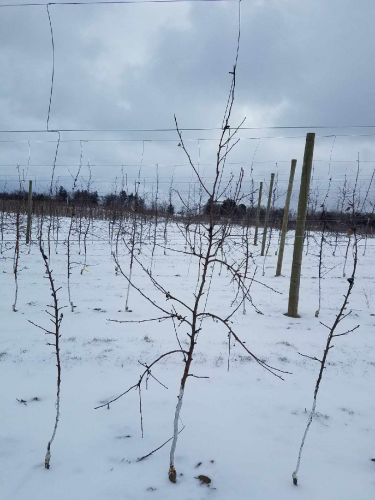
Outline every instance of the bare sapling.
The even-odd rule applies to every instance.
[[[315,317],[318,318],[320,313],[322,296],[322,285],[323,271],[322,273],[323,267],[323,251],[325,240],[325,235],[327,227],[327,223],[326,223],[324,207],[323,208],[321,216],[322,220],[322,226],[320,238],[318,259],[319,257],[318,272],[318,308],[315,313]]]
[[[118,229],[117,232],[116,236],[115,253],[115,254],[118,259],[118,255],[119,245],[120,239],[123,234],[124,230],[123,226],[124,220],[122,216],[119,219]]]
[[[265,276],[265,268],[266,258],[268,254],[271,243],[272,237],[273,228],[272,227],[272,222],[271,220],[270,228],[266,244],[266,248],[264,253],[263,245],[263,241],[262,243],[262,247],[264,256],[263,263],[262,276]],[[269,222],[270,215],[274,212],[275,203],[276,199],[277,181],[277,178],[276,176],[276,181],[273,188],[271,196],[272,196],[271,205],[270,207],[267,207],[268,217],[266,214],[267,224],[265,221],[265,227],[268,226]],[[273,184],[272,179],[271,180],[271,184]],[[275,174],[271,174],[271,176],[273,175]],[[264,237],[263,240],[264,242]]]
[[[147,225],[147,215],[145,211],[142,211],[144,212],[140,214],[139,233],[139,241],[138,254],[139,256],[142,252],[142,248],[144,243],[145,238],[144,235],[145,228]],[[146,189],[145,183],[145,179],[144,177],[143,184],[143,197],[145,197]],[[139,180],[139,187],[140,185],[140,170],[139,173],[139,177],[138,182]]]
[[[158,210],[159,182],[159,175],[158,164],[156,167],[156,193],[154,205],[154,225],[153,238],[153,242],[151,260],[150,268],[151,272],[153,267],[155,250],[156,247],[158,222]]]
[[[49,192],[49,220],[47,233],[48,249],[48,258],[50,258],[51,248],[51,230],[53,218],[53,209],[52,205],[53,193],[54,178],[59,148],[61,136],[60,137],[60,132],[57,131],[58,136],[58,140],[57,140],[55,153],[52,171],[51,176],[51,180]]]
[[[174,177],[172,173],[171,185],[170,183],[169,194],[169,204],[167,205],[166,212],[164,215],[165,220],[164,223],[164,235],[163,233],[164,241],[164,255],[166,255],[166,248],[168,244],[168,237],[167,232],[168,226],[170,219],[174,214],[174,207],[172,203],[173,181]]]
[[[298,485],[298,478],[297,476],[300,464],[303,449],[306,437],[314,416],[317,402],[317,397],[323,375],[329,352],[334,346],[331,345],[333,338],[347,335],[359,328],[359,325],[342,333],[335,333],[337,327],[339,326],[340,322],[350,315],[351,311],[345,314],[345,310],[349,302],[349,298],[355,283],[355,278],[358,262],[358,239],[356,231],[356,190],[359,172],[359,166],[358,166],[355,184],[353,189],[351,209],[352,213],[352,227],[351,232],[354,240],[353,245],[353,267],[351,277],[346,280],[349,284],[343,302],[332,326],[330,327],[321,322],[319,323],[329,330],[325,348],[323,354],[322,359],[301,354],[302,355],[320,363],[320,368],[315,386],[312,409],[311,409],[307,424],[302,440],[297,461],[297,465],[295,470],[292,475],[294,485]]]
[[[3,255],[4,249],[4,232],[6,223],[9,218],[9,214],[7,210],[5,200],[1,199],[1,212],[0,227],[1,239],[0,250],[0,254]],[[3,189],[5,193],[7,189],[7,181],[5,181]],[[6,242],[5,245],[6,247]]]
[[[130,237],[129,248],[130,259],[129,268],[129,279],[126,297],[125,306],[125,312],[133,312],[129,308],[130,283],[131,283],[134,261],[135,254],[136,250],[136,243],[138,223],[138,198],[139,182],[135,181],[135,185],[134,208],[133,206],[132,222]]]
[[[347,240],[346,250],[345,252],[343,270],[343,277],[346,277],[346,268],[349,250],[351,242],[351,237],[353,233],[351,229],[348,229],[346,235],[348,239]]]
[[[136,186],[135,195],[136,193],[135,202],[135,209],[137,209],[137,217],[139,217],[139,226],[138,231],[139,239],[138,255],[140,255],[142,251],[142,247],[144,238],[144,227],[147,222],[147,215],[144,213],[143,215],[141,208],[145,207],[144,206],[144,200],[141,200],[140,195],[141,178],[141,174],[143,166],[145,151],[145,141],[142,141],[142,148],[141,159],[139,168],[138,173],[138,181]],[[144,177],[143,184],[143,197],[146,192],[146,185],[145,183],[146,181]],[[126,187],[127,185],[127,175],[126,177]],[[139,208],[139,214],[138,212]]]
[[[82,150],[81,148],[80,164],[75,177],[72,175],[73,180],[72,193],[72,202],[69,226],[67,240],[67,284],[69,303],[71,307],[71,312],[74,312],[75,306],[72,300],[71,289],[70,285],[71,267],[71,240],[76,213],[75,201],[74,196],[75,190],[82,165]]]
[[[5,215],[5,205],[4,200],[1,200],[1,210],[0,229],[1,235],[0,252],[1,256],[3,254],[4,238],[4,229],[6,216]]]
[[[331,184],[332,178],[330,178],[328,188],[321,207],[322,209],[320,218],[322,226],[320,238],[319,249],[319,254],[318,277],[318,287],[319,291],[318,296],[318,308],[315,313],[315,317],[319,317],[321,307],[322,293],[323,266],[323,252],[324,244],[326,240],[326,236],[325,236],[327,228],[327,224],[325,206],[329,195]]]
[[[14,252],[13,267],[13,271],[15,282],[15,296],[14,303],[12,307],[13,312],[17,312],[16,305],[17,307],[18,291],[18,273],[19,269],[20,247],[20,219],[19,206],[18,208],[16,218],[16,238]]]
[[[370,213],[368,214],[366,222],[365,231],[365,241],[363,255],[364,256],[366,255],[367,245],[368,235],[368,231],[370,220],[373,221],[374,221],[375,209],[375,203],[370,201],[369,202],[370,206],[372,209]]]
[[[19,270],[20,248],[20,231],[21,227],[20,214],[21,208],[20,203],[20,199],[17,204],[17,209],[15,221],[15,237],[16,237],[15,241],[13,263],[13,271],[15,282],[15,296],[14,303],[12,307],[13,312],[17,312],[16,305],[17,307],[18,293],[18,278]],[[24,193],[24,185],[25,179],[22,180],[20,170],[18,165],[17,165],[19,185],[20,185],[20,193]]]
[[[84,250],[84,259],[83,266],[81,270],[81,276],[85,270],[86,272],[87,270],[87,239],[90,228],[91,221],[92,219],[92,214],[91,216],[92,209],[90,205],[88,215],[87,222],[84,234],[83,242]]]
[[[81,253],[81,245],[82,225],[82,216],[83,208],[82,206],[78,208],[78,212],[79,216],[76,220],[76,232],[78,235],[78,255],[82,254]]]
[[[58,253],[59,237],[61,225],[61,222],[59,214],[59,210],[57,210],[56,213],[55,222],[56,220],[56,229],[55,248],[55,254],[57,255]]]
[[[68,291],[69,303],[71,307],[71,312],[74,312],[74,306],[71,295],[70,279],[71,273],[71,239],[73,227],[73,223],[75,215],[75,209],[74,204],[71,209],[70,223],[68,231],[67,244],[67,285]]]
[[[357,166],[356,175],[354,185],[351,191],[351,201],[349,205],[346,209],[346,213],[350,211],[354,215],[356,212],[357,206],[359,207],[360,203],[357,191],[358,182],[360,170],[359,158],[359,154],[358,152]],[[346,277],[346,267],[349,249],[350,248],[351,240],[352,234],[353,236],[354,227],[348,229],[347,234],[348,241],[347,243],[345,255],[344,260],[343,273],[343,277]],[[352,215],[352,221],[355,216]]]
[[[303,241],[306,242],[306,250],[305,255],[309,255],[310,241],[311,238],[309,225],[308,221],[307,216],[313,217],[317,211],[319,201],[320,191],[320,182],[316,183],[314,178],[315,174],[315,163],[316,162],[312,161],[311,176],[310,185],[308,190],[307,201],[307,208],[305,225],[305,229]],[[298,211],[297,213],[297,218],[298,220]],[[306,151],[306,145],[305,147],[305,153]],[[297,220],[296,221],[296,227],[297,225]]]
[[[344,208],[346,203],[347,203],[348,193],[348,187],[347,176],[345,172],[344,181],[342,187],[339,187],[339,195],[337,203],[340,208],[340,212],[339,215],[340,219],[341,219],[344,212]],[[339,229],[338,227],[335,233],[335,243],[333,253],[332,255],[335,256],[337,251],[339,235]]]
[[[51,438],[48,442],[47,447],[47,451],[45,457],[45,468],[50,469],[51,450],[51,446],[55,438],[60,417],[60,399],[61,377],[61,370],[60,349],[59,344],[61,335],[60,332],[60,328],[63,317],[61,310],[64,307],[59,307],[57,294],[61,287],[56,288],[53,276],[53,272],[50,268],[47,255],[45,255],[42,245],[42,232],[41,230],[39,249],[45,265],[46,273],[45,278],[49,280],[51,294],[53,301],[52,305],[48,305],[46,306],[52,309],[52,314],[49,310],[44,311],[51,317],[50,320],[54,326],[53,331],[36,324],[29,320],[30,323],[42,330],[43,330],[46,335],[51,335],[55,338],[53,342],[48,342],[46,344],[55,348],[57,375],[56,409],[55,422]]]
[[[29,184],[28,200],[27,213],[27,219],[26,240],[26,245],[30,244],[31,240],[31,235],[32,215],[32,182],[30,179]]]
[[[347,279],[348,287],[339,311],[331,327],[328,326],[320,322],[320,324],[329,330],[325,348],[321,359],[309,356],[299,353],[301,355],[318,362],[320,367],[314,391],[312,408],[311,408],[306,426],[301,443],[296,467],[292,475],[294,485],[298,485],[298,473],[300,465],[303,448],[305,443],[306,437],[315,414],[318,394],[329,352],[334,346],[330,344],[335,337],[345,336],[359,328],[359,325],[342,333],[335,333],[341,321],[351,314],[351,311],[345,313],[346,308],[354,285],[358,259],[358,242],[356,233],[354,230],[353,257],[353,268],[351,277]]]
[[[92,217],[92,211],[91,202],[88,208],[88,214],[86,227],[84,233],[83,243],[84,247],[84,261],[83,266],[81,270],[81,276],[85,270],[86,272],[87,270],[87,238],[89,233]],[[89,197],[91,190],[91,176],[92,178],[91,170],[89,162],[88,164],[89,176],[86,188]]]
[[[217,214],[218,201],[222,199],[222,194],[229,191],[229,186],[219,187],[226,157],[239,140],[236,136],[243,122],[236,128],[230,131],[229,122],[233,110],[237,59],[232,73],[232,82],[228,101],[224,116],[216,157],[214,179],[211,186],[205,184],[185,145],[176,117],[175,122],[179,140],[179,146],[186,156],[196,178],[208,200],[205,206],[205,218],[197,219],[195,223],[190,222],[183,227],[176,225],[184,237],[184,249],[168,248],[168,250],[182,253],[194,259],[197,263],[197,278],[195,290],[189,303],[165,288],[136,255],[133,260],[148,277],[158,294],[171,304],[170,308],[148,296],[149,290],[143,291],[122,269],[115,256],[115,261],[121,273],[132,287],[139,293],[142,298],[158,310],[158,317],[144,320],[126,321],[114,320],[119,323],[139,323],[171,320],[179,348],[163,354],[151,363],[143,364],[145,370],[141,375],[139,381],[117,397],[98,407],[106,407],[133,389],[139,391],[141,420],[141,428],[143,433],[141,393],[141,384],[147,374],[153,377],[151,370],[161,359],[173,354],[181,356],[183,365],[173,422],[173,435],[170,452],[168,478],[173,483],[177,482],[177,474],[175,463],[175,454],[178,440],[180,416],[188,380],[206,378],[192,373],[193,362],[196,346],[200,335],[204,330],[205,319],[221,326],[228,336],[228,370],[231,356],[231,345],[233,340],[243,349],[261,366],[274,375],[282,379],[281,373],[288,373],[271,366],[253,353],[245,342],[240,339],[233,327],[233,318],[241,308],[245,299],[254,305],[250,293],[250,287],[254,281],[254,275],[250,275],[249,251],[241,258],[229,258],[233,251],[232,235],[234,207],[241,198],[243,169],[234,188],[233,199],[233,208],[229,209],[226,218]],[[236,293],[227,312],[220,315],[210,311],[207,300],[213,281],[213,269],[216,264],[221,265],[227,271],[230,282],[236,285]],[[187,347],[183,349],[177,330],[182,325],[187,328]],[[189,206],[187,201],[183,206]]]
[[[272,196],[272,201],[270,213],[270,218],[274,212],[276,202],[279,197],[278,192],[278,172],[276,175]],[[269,251],[272,239],[274,221],[271,219],[270,229],[268,237],[267,246],[265,254],[265,256],[267,256]],[[277,254],[277,249],[275,254],[276,256]],[[281,233],[281,231],[278,232]]]
[[[367,204],[371,186],[373,182],[375,174],[375,169],[374,169],[371,176],[369,184],[367,188],[365,196],[362,205],[361,209],[361,213],[366,213],[366,204]],[[363,254],[363,256],[365,256],[367,248],[368,230],[370,219],[371,218],[367,217],[365,228],[365,237],[364,235],[365,240]],[[372,215],[373,217],[375,205],[373,203],[372,208]],[[370,201],[370,205],[371,207],[371,203]]]
[[[242,245],[245,251],[244,253],[245,255],[246,268],[245,269],[244,274],[247,275],[250,258],[251,254],[249,240],[250,242],[250,227],[249,220],[247,217],[246,221],[245,230],[242,237]],[[247,311],[246,310],[246,301],[245,292],[243,289],[243,315],[246,315]],[[253,204],[253,196],[254,194],[252,190],[251,194],[252,206]],[[254,276],[255,278],[255,273],[257,269],[256,267],[255,269]]]
[[[120,214],[117,233],[116,236],[115,252],[117,259],[118,257],[118,250],[120,238],[122,236],[123,232],[123,225],[125,222],[125,218],[123,210],[121,206],[120,206],[119,211],[120,209]],[[121,183],[121,189],[119,197],[119,204],[121,205],[121,202],[122,203],[126,193],[125,188],[125,180],[123,168],[122,166],[121,170],[122,174]],[[118,273],[115,268],[116,275],[118,275]]]

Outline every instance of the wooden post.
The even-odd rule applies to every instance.
[[[285,205],[284,210],[283,221],[282,225],[280,243],[278,257],[277,267],[276,272],[276,276],[280,276],[282,267],[283,258],[285,242],[288,224],[289,214],[290,201],[292,192],[294,177],[297,162],[294,158],[291,163],[291,168],[288,187]]]
[[[31,235],[31,228],[32,208],[32,180],[29,180],[29,184],[28,201],[28,206],[27,223],[26,240],[26,244],[29,244]]]
[[[261,204],[262,192],[263,186],[263,182],[260,182],[259,194],[258,199],[258,203],[256,221],[255,231],[254,240],[254,245],[257,245],[258,235],[259,222],[260,216]]]
[[[269,217],[272,198],[272,194],[274,181],[275,174],[271,172],[271,178],[269,191],[267,207],[264,225],[263,235],[261,252],[261,256],[264,256],[266,242],[267,234],[268,223]]]
[[[296,318],[299,317],[298,312],[299,292],[302,260],[305,228],[306,218],[310,185],[315,137],[315,133],[307,133],[306,140],[301,180],[295,235],[292,267],[290,283],[288,311],[287,316]]]

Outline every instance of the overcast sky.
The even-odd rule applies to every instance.
[[[251,174],[256,184],[278,171],[280,191],[286,188],[291,158],[297,158],[296,191],[302,162],[305,133],[316,130],[314,181],[324,191],[331,174],[335,182],[346,174],[352,179],[358,152],[361,162],[361,178],[364,184],[375,168],[375,135],[375,129],[315,129],[311,126],[375,125],[375,2],[371,0],[241,0],[241,39],[234,113],[230,125],[235,126],[246,116],[244,127],[304,126],[308,129],[242,130],[239,134],[242,139],[228,159],[227,176],[242,166],[245,171],[244,189],[249,191]],[[207,128],[220,127],[228,93],[237,40],[238,22],[238,1],[218,2],[72,6],[50,6],[55,46],[55,77],[49,128],[53,130],[70,129],[173,129],[175,113],[182,128]],[[46,6],[0,8],[0,130],[46,130],[52,67],[51,36]],[[177,133],[173,132],[62,132],[55,176],[69,187],[71,183],[69,171],[76,173],[82,148],[83,175],[88,176],[87,161],[91,163],[94,186],[102,195],[112,189],[115,178],[121,183],[121,164],[131,186],[134,182],[143,156],[142,178],[148,191],[152,188],[158,163],[161,189],[167,190],[173,173],[177,187],[186,193],[192,173],[177,141]],[[1,166],[0,188],[7,175],[7,189],[16,189],[16,165],[30,165],[26,178],[36,179],[38,189],[47,188],[56,147],[56,141],[57,133],[0,133],[0,141],[25,141],[0,143]],[[209,181],[212,174],[218,131],[184,132],[191,155]],[[123,142],[83,142],[94,139],[114,139]],[[341,137],[362,134],[368,137]]]

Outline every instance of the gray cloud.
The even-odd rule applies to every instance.
[[[220,127],[230,83],[230,71],[234,61],[238,23],[238,3],[206,3],[87,6],[50,6],[55,42],[55,81],[50,124],[53,129],[173,128],[175,112],[182,127]],[[372,23],[375,7],[371,0],[354,3],[344,0],[319,1],[275,0],[268,1],[242,0],[241,40],[233,127],[246,116],[245,126],[326,125],[357,125],[374,123],[375,43]],[[1,9],[0,26],[0,129],[45,129],[50,90],[52,54],[48,19],[45,7]],[[84,164],[105,165],[92,168],[94,178],[105,182],[96,185],[104,193],[121,174],[121,165],[134,165],[123,167],[131,181],[137,174],[145,139],[143,161],[143,175],[148,190],[155,177],[155,164],[160,163],[159,173],[166,187],[174,170],[176,181],[186,182],[192,177],[186,159],[176,142],[154,142],[176,140],[176,133],[62,133],[62,140],[74,139],[78,142],[61,142],[57,165],[68,165],[73,172],[80,160],[80,140],[97,139],[125,139],[139,142],[82,142]],[[291,139],[241,140],[228,161],[241,164],[245,169],[245,189],[250,189],[250,165],[257,147],[256,162],[253,166],[254,181],[262,180],[277,168],[281,187],[286,185],[290,159],[295,156],[302,163],[305,130],[240,131],[242,138],[273,136],[299,136]],[[362,160],[375,160],[374,137],[337,138],[332,151],[333,137],[317,137],[315,156],[315,167],[315,177],[324,190],[328,180],[328,162],[332,152],[331,172],[337,180],[347,173],[351,177],[358,151]],[[31,165],[28,174],[47,184],[56,144],[33,142],[37,140],[56,140],[57,133],[45,134],[0,134],[0,140],[24,140],[23,144],[0,142],[1,164],[13,167],[1,167],[0,184],[6,175],[16,175],[14,164],[28,164],[28,139],[31,143]],[[200,160],[202,170],[208,178],[215,153],[215,142],[197,139],[215,139],[217,132],[193,132],[184,134],[195,162]],[[372,133],[371,129],[316,130],[318,136]],[[362,163],[361,175],[365,180],[370,176],[375,163]],[[69,176],[68,168],[58,166],[57,175]],[[228,165],[228,171],[238,172],[240,164]],[[350,163],[340,163],[336,160],[354,160]]]

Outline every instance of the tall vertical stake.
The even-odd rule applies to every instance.
[[[254,239],[254,245],[257,245],[258,235],[259,222],[260,216],[261,204],[262,192],[263,186],[263,182],[260,182],[259,194],[258,201],[257,213],[256,220],[255,232]]]
[[[288,187],[285,205],[282,225],[280,243],[278,257],[277,267],[276,272],[276,276],[280,276],[281,274],[283,258],[284,251],[285,241],[287,230],[289,216],[289,212],[290,202],[292,192],[294,177],[297,162],[294,158],[291,163],[291,167]]]
[[[266,242],[268,225],[270,210],[272,198],[273,187],[275,174],[271,172],[271,178],[269,190],[267,208],[264,226],[262,244],[261,252],[261,256],[264,256]]]
[[[28,204],[27,223],[26,240],[26,244],[29,244],[31,235],[31,228],[32,208],[32,180],[29,180],[29,185],[28,200]]]
[[[292,267],[290,283],[288,311],[287,315],[295,318],[299,317],[298,312],[299,292],[302,261],[304,238],[308,202],[314,149],[315,133],[307,133],[306,140],[302,172],[297,215],[294,246]]]

